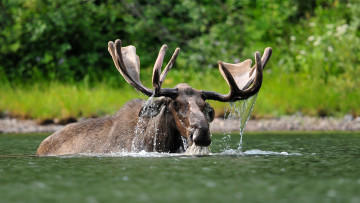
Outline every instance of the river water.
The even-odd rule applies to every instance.
[[[245,133],[241,153],[237,149],[239,145],[240,135],[236,134],[230,136],[228,149],[224,150],[222,146],[222,134],[212,136],[211,154],[207,156],[191,156],[141,152],[137,153],[115,153],[111,155],[91,155],[52,157],[36,157],[35,153],[39,144],[47,135],[8,135],[0,134],[0,202],[238,202],[242,201],[247,202],[360,202],[360,132],[355,133]]]

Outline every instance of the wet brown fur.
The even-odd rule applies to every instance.
[[[176,87],[180,90],[178,97],[174,99],[164,98],[157,100],[159,110],[157,115],[153,117],[144,117],[143,121],[146,125],[142,125],[144,132],[136,136],[135,131],[138,121],[140,112],[145,103],[145,100],[137,99],[127,102],[118,112],[111,116],[86,120],[81,122],[70,124],[46,138],[40,145],[37,151],[37,155],[60,155],[86,153],[106,153],[128,151],[132,151],[133,144],[137,150],[164,152],[178,152],[184,149],[181,136],[187,139],[190,144],[192,143],[192,133],[193,129],[204,129],[208,134],[201,135],[210,140],[209,125],[204,114],[204,108],[211,108],[201,97],[200,91],[195,90],[186,84],[180,84]],[[173,107],[175,100],[177,104],[176,108]],[[195,118],[195,121],[190,120]],[[153,138],[156,134],[156,139]]]

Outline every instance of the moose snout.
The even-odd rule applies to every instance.
[[[199,128],[200,129],[196,129],[193,135],[193,140],[197,146],[209,146],[211,144],[211,140],[210,136],[209,129]]]

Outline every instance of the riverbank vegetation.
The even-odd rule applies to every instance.
[[[176,47],[180,47],[181,51],[174,68],[167,77],[164,86],[171,87],[181,82],[185,82],[198,89],[211,90],[223,93],[228,92],[228,87],[218,71],[216,61],[220,59],[227,62],[236,63],[248,58],[252,59],[255,51],[263,51],[265,47],[270,46],[274,49],[273,55],[264,73],[264,82],[257,99],[254,111],[255,117],[273,117],[289,114],[300,113],[313,116],[342,116],[346,114],[360,115],[360,76],[360,4],[353,1],[326,0],[318,1],[208,1],[195,2],[191,1],[132,1],[82,1],[78,0],[60,1],[6,1],[1,5],[0,54],[0,112],[7,115],[38,119],[77,117],[90,117],[111,114],[117,110],[128,100],[139,97],[136,91],[128,85],[115,68],[107,51],[107,41],[122,38],[125,46],[131,44],[135,45],[141,61],[141,77],[146,86],[151,86],[151,68],[162,44],[169,44],[167,61]],[[220,115],[226,105],[218,102],[210,102]]]

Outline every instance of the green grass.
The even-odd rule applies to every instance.
[[[345,85],[345,79],[342,77],[334,78],[326,83],[323,81],[316,78],[312,78],[305,75],[298,74],[280,75],[273,74],[266,77],[262,88],[260,91],[254,111],[255,114],[264,115],[270,115],[277,116],[287,114],[292,114],[297,112],[301,112],[305,115],[316,116],[343,116],[350,113],[350,114],[359,115],[360,111],[360,107],[359,103],[360,99],[360,93],[355,86],[355,84],[360,84],[358,79],[354,85],[348,86]]]
[[[80,82],[76,84],[65,84],[58,82],[44,83],[18,86],[14,85],[1,85],[0,90],[0,112],[6,112],[10,115],[25,118],[43,119],[54,118],[85,117],[100,116],[112,114],[121,108],[122,105],[131,99],[138,98],[148,98],[139,94],[129,85],[125,85],[117,88],[105,83],[97,83],[94,85],[89,85],[85,82]],[[360,113],[360,105],[358,105],[360,95],[360,91],[350,87],[359,83],[357,82],[347,87],[344,77],[333,78],[326,83],[321,80],[317,80],[309,77],[303,74],[289,74],[265,73],[264,78],[264,82],[257,99],[253,114],[257,117],[273,117],[300,112],[306,115],[315,116],[319,115],[342,116],[349,113],[357,115]],[[174,70],[168,75],[168,79],[164,83],[164,87],[172,87],[181,82],[186,82],[196,89],[200,89],[216,91],[222,93],[227,93],[229,89],[226,83],[220,75],[217,70],[203,72],[199,72],[179,70]],[[227,104],[214,101],[209,101],[214,108],[218,116],[222,114]],[[150,87],[151,83],[149,79],[143,80],[146,86]],[[120,75],[118,80],[123,80]],[[143,78],[151,78],[147,75]]]
[[[53,118],[82,117],[89,117],[115,113],[114,112],[118,109],[129,99],[137,97],[137,93],[129,87],[127,88],[118,89],[112,88],[104,84],[98,84],[94,87],[90,87],[81,85],[69,85],[56,82],[44,85],[38,84],[26,87],[14,87],[14,88],[7,86],[2,87],[0,91],[1,97],[0,105],[1,111],[6,111],[11,115],[21,117],[26,117],[42,119]]]

